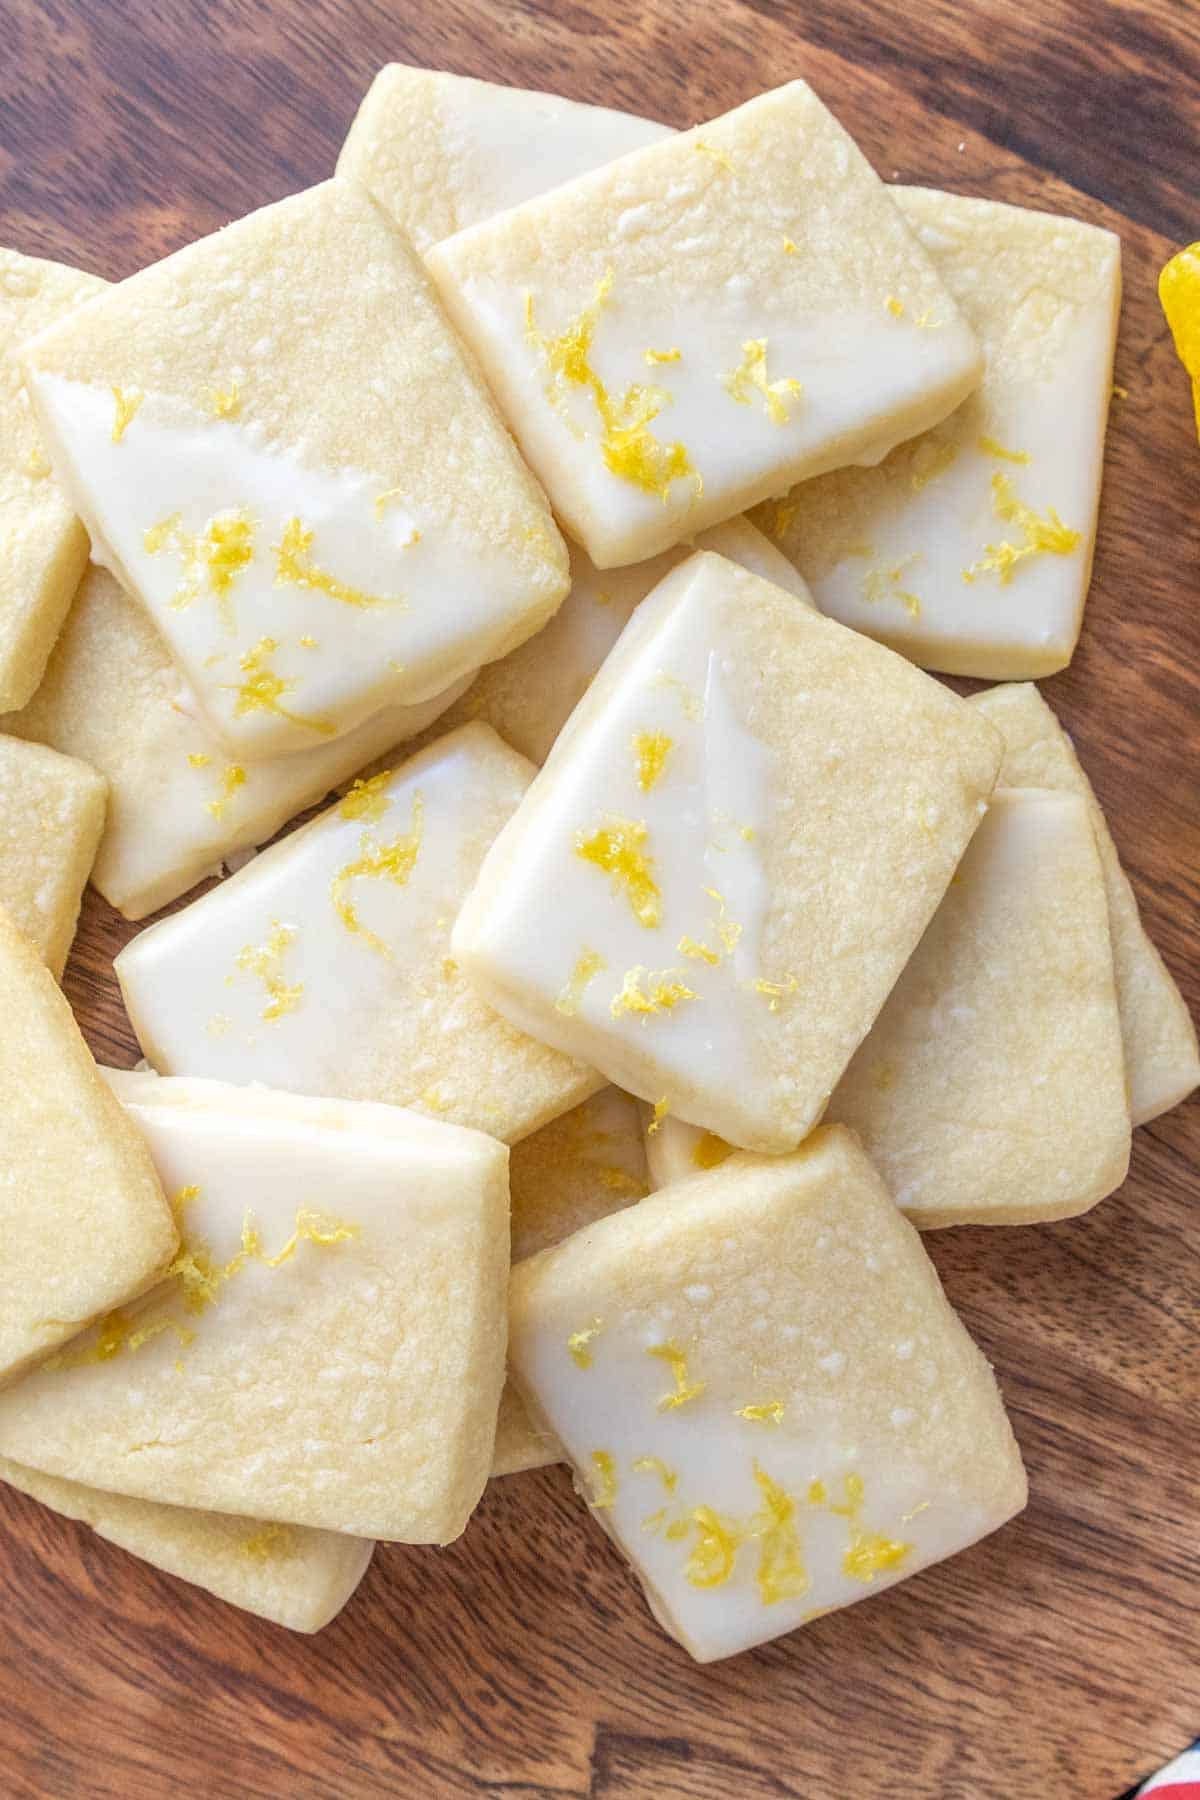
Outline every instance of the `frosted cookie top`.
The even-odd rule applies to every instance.
[[[1200,1057],[1195,1026],[1177,985],[1141,922],[1138,902],[1090,782],[1065,731],[1035,685],[1012,684],[972,696],[972,703],[1004,737],[1005,752],[1000,779],[1007,785],[1035,786],[1076,793],[1086,801],[1103,867],[1132,1124],[1141,1125],[1183,1100],[1200,1082]]]
[[[369,1565],[375,1544],[348,1535],[144,1501],[63,1480],[0,1458],[0,1481],[70,1519],[81,1521],[103,1538],[172,1575],[206,1589],[222,1600],[296,1631],[315,1632],[330,1622],[349,1600]]]
[[[450,928],[486,852],[525,791],[534,771],[485,726],[473,725],[448,735],[399,768],[361,781],[317,819],[255,859],[236,876],[132,940],[114,964],[141,1048],[158,1071],[407,1105],[514,1142],[604,1085],[593,1071],[517,1031],[472,990],[450,949]]]
[[[20,346],[55,320],[104,290],[107,284],[97,277],[66,266],[0,247],[0,541],[5,549],[0,567],[0,713],[23,706],[36,687],[86,561],[88,540],[60,484],[56,481],[23,384],[17,353]]]
[[[538,486],[521,462],[476,372],[451,332],[420,265],[378,208],[352,182],[332,181],[266,208],[136,275],[39,337],[25,352],[26,377],[55,462],[89,527],[95,553],[147,607],[223,740],[247,759],[313,747],[351,728],[387,704],[419,702],[537,630],[567,591],[567,556]]]
[[[692,545],[681,545],[647,561],[616,570],[598,571],[582,549],[570,545],[572,584],[566,600],[542,631],[498,662],[483,667],[468,690],[447,710],[446,726],[477,718],[490,724],[504,740],[536,763],[544,762],[558,734],[642,600],[692,549],[714,551],[793,594],[803,603],[813,604],[806,585],[790,561],[747,519],[738,516],[697,535]]]
[[[806,85],[795,81],[707,125],[649,146],[433,247],[426,258],[453,317],[480,357],[506,416],[569,529],[601,568],[640,560],[804,477],[860,459],[871,460],[944,416],[976,385],[981,369],[978,347],[926,256],[857,147]]]
[[[559,738],[544,769],[490,852],[455,927],[452,946],[479,992],[515,1023],[590,1063],[627,1091],[749,1148],[784,1152],[805,1137],[928,922],[981,815],[1000,760],[1000,741],[960,699],[904,662],[717,555],[703,552],[676,569],[643,604]]]
[[[359,181],[423,252],[435,242],[631,151],[670,135],[670,128],[621,111],[575,102],[556,95],[504,86],[448,73],[392,64],[380,70],[361,104],[339,156],[337,174]]]
[[[386,1106],[360,1105],[144,1075],[111,1075],[117,1094],[149,1146],[179,1222],[183,1245],[162,1282],[137,1306],[118,1309],[0,1398],[0,1454],[60,1477],[149,1500],[411,1542],[447,1542],[461,1532],[486,1480],[504,1367],[507,1266],[507,1153],[491,1139]]]
[[[428,727],[467,684],[469,676],[429,701],[385,708],[351,731],[309,749],[263,762],[243,762],[219,741],[142,605],[125,594],[107,571],[93,565],[86,573],[37,693],[23,711],[0,719],[3,730],[47,745],[90,763],[108,779],[109,804],[96,823],[104,827],[91,875],[94,885],[125,918],[139,920],[219,870],[222,860],[269,840],[282,825],[369,763]]]
[[[923,1249],[849,1132],[824,1128],[793,1156],[769,1160],[743,1156],[594,1226],[513,1272],[509,1354],[521,1388],[560,1437],[594,1513],[630,1558],[659,1622],[701,1662],[730,1655],[871,1594],[972,1543],[1019,1511],[1027,1497],[1020,1457],[989,1367],[950,1308]]]
[[[1048,674],[1068,663],[1078,637],[1091,570],[1120,293],[1120,242],[1114,234],[1079,221],[988,201],[915,188],[890,189],[985,349],[986,365],[982,386],[934,430],[897,449],[876,468],[840,469],[763,506],[755,516],[810,580],[820,609],[904,652],[924,667],[965,675],[1013,678]]]
[[[1130,1153],[1130,1128],[1103,875],[1086,804],[1080,796],[1034,789],[998,789],[930,925],[830,1100],[827,1118],[854,1129],[900,1207],[919,1228],[964,1224],[1027,1224],[1081,1214],[1124,1180]]]

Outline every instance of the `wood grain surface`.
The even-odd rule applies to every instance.
[[[1200,1730],[1196,1210],[1200,1107],[1192,1104],[1138,1132],[1128,1184],[1084,1221],[1031,1230],[955,1231],[929,1241],[951,1298],[997,1367],[1032,1477],[1028,1513],[988,1542],[891,1592],[730,1663],[699,1669],[653,1625],[632,1580],[558,1469],[493,1484],[465,1536],[448,1551],[383,1549],[348,1612],[316,1640],[292,1638],[150,1570],[19,1497],[0,1499],[0,1794],[7,1800],[410,1796],[862,1800],[1107,1800]],[[1200,466],[1187,391],[1154,302],[1154,277],[1168,250],[1200,234],[1200,10],[1192,0],[807,0],[406,0],[0,0],[0,241],[119,277],[241,213],[327,175],[360,96],[379,64],[396,58],[625,106],[686,126],[797,74],[812,80],[886,176],[1062,210],[1117,229],[1124,238],[1126,293],[1098,556],[1083,641],[1072,668],[1044,688],[1078,739],[1158,942],[1197,1004],[1197,722],[1200,697]],[[109,965],[132,930],[91,893],[65,984],[97,1054],[127,1065],[137,1056]]]

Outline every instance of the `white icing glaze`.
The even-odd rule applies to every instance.
[[[415,512],[380,479],[310,466],[302,456],[266,447],[240,423],[190,414],[180,403],[148,394],[116,444],[112,392],[57,376],[33,375],[33,391],[57,466],[91,535],[94,555],[144,602],[222,741],[246,760],[313,748],[358,725],[387,705],[420,703],[507,647],[513,613],[527,597],[507,560],[486,543]],[[216,584],[202,567],[187,599],[188,543],[202,537],[213,525],[238,531],[236,554]],[[247,705],[246,683],[263,670],[288,685],[264,704]],[[336,597],[338,583],[369,603]],[[290,543],[294,553],[286,567],[280,548]]]

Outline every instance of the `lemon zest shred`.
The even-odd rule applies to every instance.
[[[292,1257],[300,1244],[305,1242],[321,1247],[327,1247],[337,1243],[357,1239],[360,1234],[360,1227],[331,1218],[314,1209],[302,1207],[297,1212],[293,1232],[277,1255],[261,1258],[267,1268],[275,1269]]]
[[[295,680],[283,678],[269,666],[269,659],[280,647],[276,638],[264,637],[242,656],[239,666],[247,680],[231,688],[238,696],[234,716],[241,717],[254,712],[263,712],[284,718],[294,724],[324,736],[335,735],[335,722],[322,717],[302,715],[282,706],[280,702],[283,696],[293,691],[298,684]]]
[[[801,382],[786,376],[769,382],[767,376],[767,351],[768,341],[765,337],[743,341],[741,364],[721,377],[722,384],[737,404],[750,405],[756,392],[762,396],[767,414],[777,426],[789,423],[790,415],[785,404],[785,396],[798,397],[803,391]]]
[[[313,562],[309,554],[315,535],[313,530],[305,527],[299,516],[292,516],[285,523],[280,543],[274,546],[276,561],[275,587],[294,585],[306,591],[318,592],[333,600],[360,610],[369,610],[378,607],[405,607],[405,602],[398,596],[376,596],[342,581]]]
[[[655,876],[653,860],[640,848],[649,836],[645,822],[626,819],[617,815],[607,815],[607,822],[587,838],[582,831],[576,834],[575,849],[578,856],[611,876],[614,891],[624,893],[635,916],[644,927],[653,928],[661,923],[662,897]]]
[[[209,393],[209,408],[212,416],[217,419],[236,419],[241,413],[241,401],[239,384],[235,378],[228,390],[212,388]]]
[[[593,1490],[590,1505],[595,1509],[611,1509],[617,1496],[618,1484],[615,1459],[610,1451],[599,1449],[591,1452],[591,1461],[594,1469]]]
[[[607,967],[605,959],[596,950],[584,948],[577,959],[567,983],[563,986],[555,1000],[555,1010],[567,1017],[577,1014],[584,993],[592,980]]]
[[[895,318],[899,319],[903,316],[905,309],[904,302],[894,294],[888,294],[884,303],[887,311]]]
[[[145,399],[144,393],[135,389],[125,390],[114,384],[111,389],[115,405],[115,414],[111,432],[111,441],[115,446],[122,442],[129,426],[137,414]]]
[[[237,969],[255,976],[263,983],[268,1000],[260,1015],[265,1022],[274,1022],[297,1009],[303,996],[303,983],[289,984],[283,978],[283,959],[298,935],[297,928],[275,919],[265,942],[260,946],[247,945],[234,957]]]
[[[668,1114],[670,1109],[668,1096],[664,1096],[654,1102],[652,1119],[647,1129],[650,1135],[657,1133]]]
[[[712,966],[719,965],[721,959],[719,954],[702,941],[698,941],[685,934],[679,941],[676,947],[679,954]]]
[[[638,786],[644,792],[651,791],[662,777],[668,757],[673,746],[673,739],[663,732],[638,732],[633,735],[632,746],[636,757]]]
[[[622,987],[609,1004],[611,1016],[618,1019],[623,1013],[652,1016],[673,1011],[680,1003],[698,998],[696,992],[686,985],[682,971],[668,969],[660,972],[651,971],[640,964],[627,971]]]
[[[578,1368],[585,1370],[592,1366],[593,1359],[590,1345],[603,1328],[602,1319],[594,1318],[590,1324],[570,1334],[567,1339],[567,1350]]]
[[[370,947],[386,959],[391,959],[392,952],[383,939],[363,924],[348,891],[352,883],[359,880],[380,880],[401,888],[406,886],[420,855],[423,837],[424,803],[420,792],[413,794],[411,804],[410,831],[384,843],[377,842],[367,830],[360,839],[358,856],[346,864],[335,874],[331,883],[331,899],[336,913],[348,931],[361,936]]]
[[[190,767],[197,770],[205,768],[211,764],[212,758],[210,754],[205,752],[195,752],[188,755],[187,760]]]
[[[340,802],[338,810],[341,817],[352,821],[357,820],[373,823],[377,822],[383,817],[391,802],[391,797],[387,790],[395,772],[387,769],[366,778],[357,778]]]
[[[671,1371],[674,1384],[673,1390],[659,1397],[657,1404],[658,1411],[674,1410],[701,1396],[705,1392],[707,1384],[703,1381],[692,1381],[689,1376],[687,1353],[673,1340],[659,1345],[648,1347],[647,1354],[667,1363]]]
[[[727,154],[716,147],[711,145],[703,139],[698,138],[693,141],[695,150],[711,159],[723,172],[731,174],[734,172],[734,164]]]
[[[631,1465],[635,1472],[656,1475],[661,1481],[667,1494],[674,1494],[678,1481],[678,1473],[666,1463],[664,1459],[656,1455],[645,1455],[635,1459]]]
[[[798,254],[798,247],[792,238],[785,235],[782,239],[782,245],[784,253],[790,255],[794,255]]]
[[[983,433],[977,440],[977,448],[981,453],[1016,464],[1027,465],[1033,460],[1030,452],[1009,450],[993,437]]]
[[[218,794],[204,803],[205,810],[218,820],[222,819],[227,808],[237,793],[246,783],[247,777],[245,768],[241,764],[229,763],[224,769]]]
[[[993,509],[1002,521],[1015,524],[1020,528],[1023,540],[1019,545],[1006,540],[986,545],[983,558],[962,571],[963,580],[971,584],[983,574],[996,573],[1001,585],[1007,585],[1012,579],[1013,570],[1025,559],[1043,553],[1070,555],[1080,544],[1080,533],[1064,524],[1053,507],[1048,508],[1044,518],[1017,496],[1007,476],[997,472],[992,478]]]
[[[744,1533],[735,1520],[722,1516],[706,1504],[692,1508],[685,1530],[690,1526],[696,1530],[696,1537],[683,1571],[686,1580],[694,1587],[708,1589],[723,1585],[733,1573],[738,1551],[744,1539]],[[671,1527],[666,1534],[671,1537]]]
[[[768,1011],[778,1012],[781,1000],[798,992],[798,982],[795,974],[789,974],[781,983],[760,978],[755,980],[753,984],[755,992],[768,998]]]
[[[899,1567],[912,1548],[912,1544],[888,1538],[881,1534],[855,1530],[843,1557],[842,1568],[846,1575],[866,1583],[871,1582],[877,1573]]]
[[[919,618],[921,613],[921,601],[915,593],[901,585],[905,570],[916,561],[919,553],[914,552],[888,568],[875,567],[867,570],[862,579],[862,596],[868,603],[873,604],[890,599],[899,601],[913,618]]]
[[[755,1480],[763,1495],[764,1505],[750,1522],[749,1534],[759,1542],[759,1560],[755,1578],[762,1603],[768,1605],[798,1597],[808,1590],[810,1583],[804,1562],[796,1520],[796,1500],[755,1461],[753,1471]]]
[[[778,1425],[782,1422],[785,1410],[783,1401],[773,1400],[768,1402],[748,1404],[736,1410],[736,1415],[750,1422]]]
[[[182,577],[169,604],[172,610],[185,610],[206,591],[217,598],[219,616],[226,629],[233,630],[232,590],[238,577],[254,558],[254,526],[252,515],[244,509],[227,509],[212,515],[198,534],[185,530],[179,511],[145,530],[142,544],[147,555],[175,554],[182,563]]]
[[[678,363],[682,357],[682,352],[677,346],[664,350],[648,349],[643,352],[645,362],[650,365]]]

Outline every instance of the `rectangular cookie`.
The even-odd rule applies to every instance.
[[[300,1092],[401,1104],[514,1142],[597,1091],[603,1077],[515,1029],[475,993],[450,950],[451,925],[488,848],[530,784],[533,769],[483,725],[471,725],[438,740],[409,762],[356,784],[343,799],[215,889],[133,939],[114,962],[129,1015],[147,1059],[162,1074],[191,1074]]]
[[[519,1386],[540,1419],[559,1436],[594,1515],[631,1562],[658,1622],[701,1663],[732,1655],[876,1592],[973,1543],[1021,1511],[1027,1495],[1022,1463],[991,1370],[948,1303],[920,1242],[849,1131],[823,1127],[795,1154],[782,1158],[739,1157],[609,1218],[522,1264],[512,1282],[510,1355]]]
[[[982,814],[1003,746],[971,707],[902,660],[716,554],[699,553],[673,571],[643,603],[557,741],[546,765],[489,852],[455,925],[451,948],[482,997],[514,1023],[667,1113],[763,1153],[786,1152],[806,1136],[927,925]]]
[[[18,1374],[76,1334],[94,1318],[137,1297],[159,1279],[178,1247],[178,1232],[146,1147],[100,1076],[63,995],[35,949],[0,908],[0,1091],[4,1093],[5,1121],[0,1150],[0,1381]]]
[[[53,459],[89,529],[94,553],[146,607],[222,741],[244,761],[309,749],[359,725],[386,705],[420,703],[538,630],[567,591],[567,555],[541,491],[518,455],[474,364],[453,334],[418,258],[357,184],[333,180],[262,209],[129,278],[39,335],[22,351],[27,383]]]
[[[1035,789],[997,789],[937,912],[830,1100],[826,1117],[855,1131],[898,1205],[919,1229],[966,1224],[1030,1224],[1083,1213],[1119,1186],[1129,1168],[1130,1136],[1121,1035],[1103,875],[1085,800],[1076,794]]]
[[[900,213],[853,141],[805,83],[794,81],[694,130],[651,144],[434,245],[425,257],[453,319],[478,356],[520,445],[569,530],[601,568],[639,561],[806,478],[855,461],[870,461],[944,418],[977,384],[983,367],[978,343]]]
[[[906,654],[923,667],[959,675],[1011,679],[1046,675],[1068,664],[1079,635],[1091,572],[1121,287],[1120,242],[1115,234],[1074,219],[926,189],[889,189],[984,348],[986,363],[982,385],[933,430],[900,446],[875,467],[844,469],[803,484],[755,515],[809,580],[820,610]]]
[[[333,1532],[158,1504],[66,1481],[0,1458],[0,1481],[70,1519],[86,1524],[100,1537],[165,1572],[207,1590],[221,1600],[295,1631],[309,1633],[321,1630],[343,1609],[366,1572],[375,1546],[371,1541]]]
[[[1036,786],[1080,794],[1087,803],[1104,873],[1131,1118],[1135,1126],[1145,1123],[1182,1101],[1200,1082],[1200,1054],[1194,1025],[1180,991],[1141,922],[1136,895],[1126,875],[1096,796],[1067,735],[1034,685],[1013,685],[992,689],[972,697],[971,704],[1004,736],[1005,751],[1000,780],[1010,786]]]
[[[84,762],[16,737],[0,735],[0,901],[12,921],[26,936],[57,979],[61,979],[76,928],[82,898],[104,825],[108,790],[104,777]]]
[[[87,559],[87,534],[53,473],[25,391],[16,352],[24,341],[107,287],[98,276],[0,247],[0,547],[0,712],[24,706],[37,685]]]
[[[109,1072],[117,1096],[148,1145],[179,1220],[183,1244],[166,1277],[137,1307],[118,1309],[0,1397],[0,1456],[59,1477],[150,1501],[405,1542],[447,1543],[461,1533],[486,1482],[505,1361],[508,1254],[507,1153],[496,1141],[393,1108],[306,1099],[265,1090]]]
[[[93,564],[86,573],[38,691],[24,710],[0,718],[0,729],[89,762],[107,778],[110,796],[107,819],[92,871],[93,884],[127,919],[139,920],[218,871],[223,860],[267,841],[298,812],[322,799],[371,761],[427,728],[471,680],[469,675],[430,701],[386,708],[355,729],[319,746],[265,762],[241,763],[218,740],[142,606],[123,592],[108,572]]]

